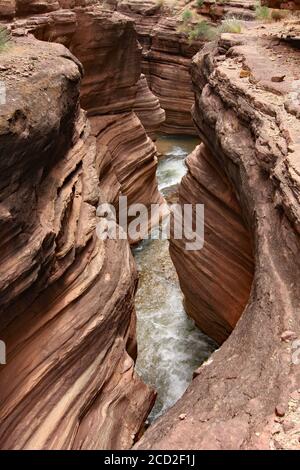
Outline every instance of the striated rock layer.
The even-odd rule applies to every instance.
[[[164,200],[157,188],[156,173],[157,162],[155,146],[144,130],[149,131],[152,138],[165,118],[165,113],[161,108],[158,100],[149,90],[146,79],[141,73],[141,49],[138,43],[133,21],[127,17],[117,12],[103,11],[101,7],[77,12],[77,28],[70,45],[70,49],[82,63],[85,71],[85,75],[82,82],[81,97],[81,102],[91,119],[93,133],[96,137],[98,146],[106,146],[110,154],[110,158],[122,195],[128,196],[128,204],[141,203],[150,209],[151,204],[156,204],[161,206],[157,214],[153,214],[154,218],[163,217],[165,213]],[[141,232],[141,236],[148,230],[148,226]],[[130,240],[135,243],[140,237]]]
[[[140,2],[133,0],[125,0],[105,2],[99,0],[52,2],[45,10],[46,2],[37,2],[33,0],[26,2],[26,13],[22,13],[18,10],[12,10],[8,17],[15,17],[11,27],[16,34],[31,32],[40,40],[63,43],[82,61],[86,72],[82,89],[82,106],[92,114],[118,112],[132,108],[132,102],[136,95],[138,63],[142,62],[142,71],[146,77],[148,85],[142,77],[138,87],[137,112],[150,136],[154,137],[153,132],[159,128],[165,133],[196,134],[190,113],[194,98],[189,70],[192,57],[203,45],[203,41],[189,39],[182,29],[182,17],[183,1],[172,8],[161,5],[155,0]],[[132,32],[132,23],[136,26],[138,38],[142,48],[139,52],[135,51],[136,36]],[[114,62],[119,63],[120,71],[115,74]],[[0,2],[0,19],[2,10],[4,14],[8,7],[2,8]],[[114,46],[122,43],[128,47],[118,48]],[[165,116],[159,106],[166,111]],[[100,96],[104,103],[100,104]],[[153,116],[149,119],[150,112]]]
[[[7,364],[0,369],[0,447],[4,449],[129,449],[141,430],[155,399],[155,393],[141,381],[134,371],[136,351],[134,296],[137,283],[136,269],[127,240],[98,240],[95,230],[97,222],[106,223],[106,218],[95,216],[98,203],[109,202],[115,204],[120,194],[128,195],[128,203],[164,204],[156,183],[156,148],[144,129],[153,132],[164,118],[164,113],[149,90],[140,69],[140,51],[132,21],[119,13],[104,12],[97,7],[60,11],[15,21],[10,25],[14,36],[32,32],[46,43],[30,38],[20,38],[1,54],[1,80],[6,88],[6,102],[0,109],[1,172],[0,183],[1,202],[0,219],[2,234],[0,254],[0,337],[7,345]],[[81,102],[91,120],[79,107],[79,92],[83,69],[79,60],[60,44],[49,44],[52,32],[58,35],[53,39],[67,44],[83,63],[85,71],[81,95]],[[149,120],[146,114],[147,106],[156,114]],[[145,123],[144,127],[134,109]]]
[[[216,193],[220,190],[211,183],[211,169],[205,170],[209,166],[217,170],[222,182],[224,173],[234,189],[252,238],[255,262],[254,276],[250,295],[242,316],[228,339],[195,374],[195,379],[177,404],[148,429],[136,447],[140,449],[299,449],[300,397],[299,342],[300,332],[299,305],[300,251],[300,174],[299,107],[299,71],[297,51],[281,43],[270,50],[268,37],[260,36],[259,27],[242,36],[224,35],[217,44],[206,47],[193,61],[192,74],[196,98],[194,117],[201,138],[207,149],[195,152],[189,159],[189,173],[180,191],[187,198],[185,187],[186,181],[190,180],[190,198],[206,198],[203,186],[207,182],[207,190],[214,192],[210,203],[217,207]],[[216,285],[207,281],[203,284],[203,275],[192,280],[199,291],[211,289],[211,297]],[[194,272],[190,262],[187,266],[190,276],[205,269],[200,267],[196,256]],[[209,205],[206,226],[210,225],[214,214]],[[179,278],[186,254],[181,250],[181,266],[177,265]],[[219,239],[214,234],[213,242],[221,252]],[[206,251],[214,246],[210,240],[205,240]],[[229,211],[225,206],[225,214],[231,219]],[[237,296],[233,289],[228,295]],[[199,185],[199,171],[203,174]],[[242,246],[237,242],[237,253]],[[215,305],[214,316],[219,315]]]
[[[218,163],[208,149],[201,145],[185,160],[189,171],[180,184],[179,193],[179,202],[183,205],[192,203],[194,207],[198,203],[204,204],[205,215],[204,244],[203,249],[195,251],[185,251],[186,239],[177,240],[173,239],[170,246],[170,253],[179,275],[181,288],[184,294],[185,310],[193,318],[200,329],[220,343],[226,339],[234,327],[248,300],[250,291],[253,273],[253,265],[250,238],[241,216],[241,211],[231,185],[226,177],[218,167]]]
[[[161,130],[166,133],[194,135],[196,133],[191,116],[191,108],[194,102],[194,97],[189,69],[193,55],[203,46],[203,42],[199,41],[190,41],[179,29],[179,22],[174,18],[164,18],[152,29],[150,49],[144,52],[143,59],[143,70],[148,79],[149,85],[154,94],[158,97],[162,107],[166,112],[166,122],[162,125]]]
[[[129,448],[141,428],[154,399],[154,392],[142,383],[134,371],[135,346],[135,323],[134,298],[137,276],[127,240],[100,241],[95,235],[96,209],[99,201],[111,201],[119,190],[113,170],[108,163],[108,150],[104,143],[101,148],[91,132],[89,123],[79,106],[80,69],[75,58],[62,46],[22,39],[1,55],[2,68],[1,79],[5,83],[7,102],[0,108],[1,173],[1,206],[0,337],[7,345],[7,364],[0,369],[1,418],[0,445],[2,449]]]
[[[198,13],[204,16],[217,20],[224,18],[234,18],[244,20],[255,20],[256,16],[255,13],[255,9],[258,3],[253,0],[224,0],[220,2],[215,2],[215,0],[204,0],[198,7],[196,4],[196,9]]]
[[[171,8],[160,6],[158,1],[152,0],[145,2],[137,2],[133,0],[123,0],[118,2],[117,7],[119,11],[131,17],[135,23],[139,40],[143,48],[143,71],[146,76],[151,90],[159,99],[161,106],[166,112],[166,119],[161,128],[163,132],[172,134],[176,133],[194,135],[196,133],[191,116],[191,109],[194,98],[189,70],[191,63],[191,59],[204,42],[188,39],[181,29],[182,24],[181,17],[170,16],[181,9],[183,5],[175,5]]]
[[[261,4],[269,7],[277,9],[282,8],[280,9],[299,10],[300,8],[300,0],[291,0],[287,1],[283,0],[261,0]]]
[[[138,42],[133,20],[117,12],[104,9],[102,5],[93,5],[88,7],[71,10],[60,10],[50,14],[15,20],[12,25],[13,34],[17,35],[26,32],[33,33],[39,40],[64,43],[83,65],[84,73],[81,90],[81,104],[93,121],[93,131],[97,138],[97,145],[102,145],[102,129],[110,122],[109,127],[105,130],[104,145],[108,145],[111,160],[119,188],[123,195],[128,196],[128,203],[139,202],[150,208],[151,203],[162,206],[154,216],[155,220],[165,215],[164,200],[158,191],[156,180],[156,149],[149,137],[155,138],[155,133],[164,121],[165,114],[158,100],[149,89],[146,79],[141,73],[141,48]],[[113,119],[106,120],[107,115],[114,115]],[[130,241],[137,242],[140,236]],[[146,227],[141,234],[145,233]]]

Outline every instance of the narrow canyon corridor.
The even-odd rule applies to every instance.
[[[292,450],[300,448],[300,84],[300,2],[295,0],[287,4],[276,0],[177,0],[0,0],[0,450],[120,450],[124,451],[181,450]],[[204,207],[202,245],[196,249],[187,250],[188,232],[177,236],[174,230],[175,212],[171,217],[172,230],[169,239],[160,240],[160,227],[166,223],[172,203],[191,208],[190,219],[182,218],[181,229],[188,221],[193,232],[199,206]],[[130,232],[134,206],[145,209],[146,222],[136,224],[140,231]],[[123,197],[129,209],[125,226],[120,201]]]

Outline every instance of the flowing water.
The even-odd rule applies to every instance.
[[[136,299],[137,323],[138,357],[136,367],[143,380],[157,390],[158,395],[156,403],[149,417],[150,421],[154,420],[176,402],[184,392],[192,379],[193,370],[199,366],[212,352],[215,348],[213,341],[203,334],[186,315],[182,303],[182,296],[176,272],[169,255],[169,242],[165,240],[146,240],[133,250],[140,274],[140,281]],[[196,138],[176,136],[160,136],[156,143],[158,150],[162,155],[159,161],[157,173],[159,189],[166,196],[172,193],[186,171],[184,159],[192,151],[199,142]]]

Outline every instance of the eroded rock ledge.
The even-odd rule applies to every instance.
[[[4,448],[130,448],[151,406],[155,394],[134,374],[135,342],[134,295],[137,277],[127,241],[100,241],[95,237],[96,209],[99,199],[109,201],[111,194],[102,183],[108,180],[113,184],[113,175],[106,161],[107,150],[104,145],[100,149],[90,131],[90,126],[79,105],[80,70],[75,58],[62,46],[21,39],[1,56],[2,78],[7,86],[7,104],[1,106],[1,285],[1,338],[7,344],[7,364],[0,369],[1,397],[0,446]]]
[[[100,87],[95,86],[98,79],[108,92],[119,75],[114,79],[111,72],[104,82],[96,64],[97,47],[99,36],[102,41],[105,36],[103,32],[99,33],[99,28],[112,29],[114,33],[109,38],[112,43],[121,42],[128,47],[119,48],[119,54],[123,55],[123,61],[118,62],[121,69],[127,68],[128,76],[123,74],[123,80],[131,82],[132,74],[132,60],[138,57],[132,53],[130,42],[132,38],[121,28],[121,35],[117,32],[121,22],[127,17],[127,25],[130,17],[136,26],[139,40],[143,48],[142,71],[146,77],[153,93],[151,113],[153,117],[150,123],[144,112],[140,117],[146,117],[145,126],[153,137],[153,130],[159,127],[165,132],[195,134],[190,112],[193,101],[192,86],[189,71],[192,56],[199,50],[202,41],[191,41],[178,30],[181,23],[180,18],[170,17],[171,13],[182,10],[185,2],[178,2],[172,12],[161,5],[155,0],[139,2],[131,0],[54,0],[50,2],[30,0],[0,0],[0,19],[12,21],[12,28],[19,33],[29,31],[42,40],[62,43],[72,50],[76,43],[77,51],[82,51],[80,59],[88,70],[83,85],[84,94],[83,107],[93,111],[95,94]],[[115,95],[115,101],[133,98],[136,94],[121,88],[121,95]],[[105,18],[111,17],[113,11],[119,25],[115,22],[114,28],[107,25]],[[106,58],[112,58],[109,54],[109,43],[105,43],[101,49],[101,54],[107,54]],[[164,125],[164,118],[155,97],[159,98],[161,106],[166,112],[166,120]],[[145,88],[145,80],[141,81],[139,89]],[[149,88],[144,98],[149,102]],[[138,108],[142,108],[140,94]],[[133,67],[133,74],[138,69]],[[126,31],[130,32],[130,25]],[[90,48],[87,41],[91,41]]]
[[[170,253],[173,261],[178,271],[181,288],[184,294],[185,311],[193,318],[200,329],[219,343],[223,342],[231,332],[247,303],[250,292],[253,274],[253,262],[252,251],[249,233],[242,218],[241,211],[232,187],[225,175],[219,169],[217,161],[204,145],[200,145],[186,160],[188,172],[181,182],[179,192],[179,200],[182,205],[201,202],[204,206],[205,227],[204,234],[205,241],[203,249],[195,251],[185,251],[185,244],[188,240],[171,240]]]
[[[7,345],[7,364],[0,369],[1,406],[0,447],[4,449],[129,449],[138,436],[155,398],[154,392],[141,381],[134,371],[136,351],[134,296],[137,283],[137,274],[127,240],[102,242],[95,235],[96,209],[100,201],[115,203],[120,193],[127,195],[130,202],[154,203],[163,201],[156,184],[156,149],[135,112],[135,107],[143,120],[147,106],[164,117],[157,100],[147,89],[140,67],[140,51],[132,21],[122,15],[97,9],[84,8],[76,11],[76,27],[67,40],[77,58],[62,45],[39,41],[27,35],[30,31],[42,39],[47,28],[41,29],[30,19],[15,20],[10,25],[16,37],[1,55],[0,77],[6,88],[6,102],[0,110],[1,172],[0,182],[1,204],[0,337]],[[81,99],[90,118],[80,108],[80,87],[83,71],[79,58],[84,62],[85,71]],[[154,130],[154,122],[147,120],[145,127]],[[46,14],[41,17],[44,26],[51,17]],[[113,56],[115,61],[107,61],[107,56]],[[146,97],[141,96],[141,83]]]
[[[300,336],[299,297],[299,280],[300,270],[299,253],[300,123],[294,110],[299,108],[299,100],[297,52],[283,44],[270,49],[268,38],[260,37],[259,28],[242,36],[224,35],[218,43],[207,47],[193,60],[192,75],[196,97],[194,117],[200,135],[207,149],[193,154],[189,160],[189,173],[182,186],[181,192],[187,200],[186,181],[190,182],[190,195],[203,201],[203,187],[207,178],[209,189],[211,172],[205,173],[205,165],[216,166],[219,173],[225,174],[234,189],[252,238],[255,266],[251,292],[247,305],[235,328],[227,340],[196,373],[196,377],[181,400],[147,431],[136,447],[140,449],[265,449],[281,448],[295,449],[299,447],[300,397],[300,369],[294,355],[293,341]],[[214,285],[207,282],[197,284],[196,277],[193,282],[199,291],[209,288],[213,295]],[[200,186],[197,174],[199,168],[204,168]],[[181,266],[177,265],[179,278],[185,255],[182,251]],[[187,264],[188,275],[194,276]]]
[[[300,1],[298,0],[284,1],[286,0],[262,0],[262,5],[265,5],[272,8],[279,8],[293,10],[299,10],[300,8]]]

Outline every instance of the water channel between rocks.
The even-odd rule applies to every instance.
[[[140,280],[136,298],[137,322],[138,357],[136,367],[138,372],[144,381],[155,388],[158,394],[156,403],[149,417],[150,422],[154,420],[176,402],[184,392],[192,379],[193,370],[209,357],[215,347],[213,341],[203,334],[186,315],[182,303],[182,296],[176,272],[169,254],[169,240],[145,240],[133,250],[140,275]],[[186,171],[185,158],[195,147],[199,142],[197,138],[178,136],[160,136],[156,143],[159,153],[163,155],[159,160],[157,174],[159,189],[166,196],[175,189]]]

